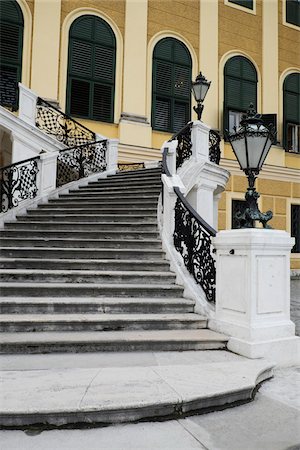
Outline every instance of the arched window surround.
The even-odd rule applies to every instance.
[[[66,107],[66,97],[67,75],[68,60],[69,34],[70,28],[73,22],[78,18],[85,15],[93,15],[102,19],[108,23],[114,33],[116,41],[116,54],[115,77],[114,115],[114,123],[118,123],[121,114],[122,94],[122,84],[123,52],[123,37],[118,27],[112,19],[104,13],[92,8],[78,8],[67,15],[62,25],[61,46],[61,50],[60,54],[61,58],[59,84],[59,103],[63,111]]]

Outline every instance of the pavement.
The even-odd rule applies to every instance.
[[[296,329],[296,335],[300,336],[300,274],[298,277],[291,280],[291,320],[295,323]]]

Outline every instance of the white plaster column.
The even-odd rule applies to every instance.
[[[280,364],[291,364],[299,362],[300,356],[300,338],[295,337],[295,326],[290,320],[290,253],[294,240],[287,232],[278,230],[250,229],[220,231],[213,240],[216,251],[216,268],[217,272],[216,287],[216,312],[215,319],[210,321],[211,328],[229,335],[228,349],[234,352],[250,358],[269,358]]]
[[[34,21],[33,32],[32,55],[31,84],[31,88],[37,92],[40,97],[52,100],[57,100],[58,96],[58,73],[59,57],[60,35],[61,0],[39,0],[34,3]]]
[[[36,118],[36,114],[37,94],[27,87],[21,83],[19,83],[19,118],[31,125],[36,126],[35,122]]]
[[[218,44],[218,0],[207,0],[200,2],[200,34],[199,51],[200,69],[205,77],[212,82],[204,103],[203,120],[213,128],[219,129],[218,119],[219,117],[218,92],[218,79],[219,67]]]
[[[197,120],[193,122],[191,133],[192,149],[192,155],[194,160],[198,161],[202,160],[209,161],[209,135],[210,127],[202,122]]]
[[[118,168],[118,148],[119,140],[115,139],[109,139],[108,142],[106,154],[107,171],[112,172],[116,172]]]
[[[126,0],[125,27],[124,50],[123,103],[120,123],[119,127],[120,137],[121,144],[131,144],[151,147],[151,129],[149,120],[146,116],[146,101],[147,49],[147,32],[148,0]]]
[[[267,114],[278,113],[278,97],[279,93],[278,88],[278,1],[271,1],[267,0],[262,2],[262,90],[262,112]]]
[[[214,182],[204,179],[197,183],[194,188],[195,192],[194,208],[203,219],[212,227],[214,223],[214,192],[218,186]]]

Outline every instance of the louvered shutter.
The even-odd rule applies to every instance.
[[[284,91],[283,93],[284,99],[283,103],[284,107],[283,142],[285,148],[287,148],[287,127],[289,123],[291,124],[300,125],[300,73],[293,73],[295,74],[288,75],[284,83]]]
[[[94,16],[87,15],[76,20],[71,27],[70,34],[68,73],[67,102],[67,109],[69,113],[81,117],[110,122],[113,121],[115,70],[115,36],[109,25],[105,21]]]
[[[155,46],[153,57],[153,82],[152,105],[152,127],[157,130],[172,132],[179,131],[190,119],[191,57],[185,45],[173,38],[164,38]]]
[[[23,18],[21,10],[19,6],[15,0],[8,0],[4,1],[0,1],[0,105],[7,106],[17,109],[18,99],[18,82],[21,81],[22,67],[23,30]]]
[[[226,63],[224,71],[224,129],[229,129],[229,111],[246,112],[250,103],[253,103],[255,109],[257,109],[257,78],[256,69],[250,61],[243,57],[238,56],[232,58]]]
[[[286,0],[286,22],[287,22],[300,27],[300,4],[299,0]]]

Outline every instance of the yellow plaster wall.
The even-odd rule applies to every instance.
[[[260,70],[262,69],[262,0],[256,0],[256,15],[248,13],[224,4],[224,0],[219,0],[219,61],[226,52],[238,49],[246,53],[255,60]]]
[[[164,30],[169,30],[178,33],[187,39],[192,45],[198,56],[199,49],[199,1],[195,0],[183,0],[179,1],[175,0],[148,0],[148,41],[157,33]]]
[[[299,49],[300,41],[300,34],[299,30],[297,30],[283,24],[283,16],[282,11],[283,5],[283,1],[279,0],[278,3],[279,7],[278,22],[279,31],[278,35],[279,55],[279,75],[285,70],[291,67],[300,67],[300,53]]]
[[[86,1],[78,0],[62,0],[61,21],[62,24],[67,15],[75,9],[84,7],[87,8],[94,8],[108,15],[116,23],[120,30],[123,36],[124,35],[125,21],[125,0],[84,0]]]

